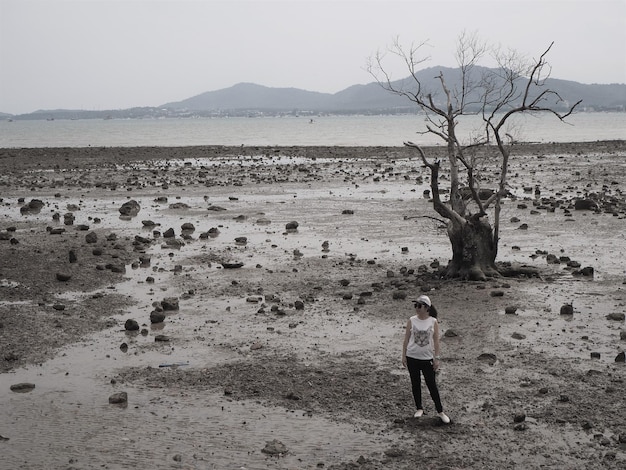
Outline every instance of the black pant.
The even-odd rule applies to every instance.
[[[407,366],[410,376],[412,387],[412,391],[416,406],[417,409],[423,409],[422,403],[421,384],[420,372],[423,373],[425,381],[436,408],[437,412],[442,412],[443,410],[438,389],[436,382],[435,373],[432,360],[419,360],[407,356]]]

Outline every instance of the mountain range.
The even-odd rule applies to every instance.
[[[338,114],[384,114],[417,112],[415,105],[406,98],[388,92],[375,82],[363,85],[354,85],[334,94],[309,91],[295,88],[273,88],[251,83],[240,83],[228,88],[203,93],[180,101],[167,103],[158,106],[100,111],[64,110],[42,110],[29,114],[15,116],[4,114],[6,118],[23,119],[56,119],[175,117],[210,116],[234,116],[331,113]],[[582,99],[579,111],[626,111],[626,84],[583,84],[578,82],[559,79],[547,78],[546,87],[558,92],[564,101],[553,105],[563,107]],[[442,99],[437,75],[444,73],[448,87],[453,89],[461,82],[459,69],[443,67],[430,67],[416,73],[423,90],[432,90],[436,99]],[[412,79],[407,78],[394,82],[394,87],[411,86]]]

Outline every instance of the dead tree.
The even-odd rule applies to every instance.
[[[447,166],[449,173],[449,199],[442,201],[440,171],[444,163],[426,154],[426,150],[413,142],[404,142],[417,152],[423,164],[430,172],[430,183],[434,210],[447,221],[447,232],[452,248],[452,258],[448,264],[445,277],[472,280],[483,280],[500,275],[496,263],[498,250],[501,201],[508,194],[507,179],[513,141],[508,134],[508,125],[514,115],[547,113],[564,122],[580,102],[566,106],[557,92],[546,87],[546,81],[551,72],[546,57],[553,44],[549,46],[537,60],[526,61],[513,51],[504,52],[487,47],[473,35],[460,35],[456,57],[459,68],[454,70],[456,76],[446,76],[442,71],[435,75],[437,87],[428,89],[419,77],[417,68],[426,60],[417,55],[426,43],[405,50],[397,41],[386,51],[403,61],[410,74],[405,80],[393,81],[384,66],[388,54],[377,53],[368,64],[368,71],[384,89],[409,99],[425,114],[426,130],[420,132],[437,135],[446,144]],[[467,142],[461,139],[457,130],[463,115],[477,115],[482,117],[483,128]],[[497,62],[497,68],[479,67],[479,61],[489,53]],[[492,159],[490,170],[484,171],[485,158]]]

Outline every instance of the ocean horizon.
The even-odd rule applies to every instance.
[[[420,145],[443,145],[443,141],[433,134],[425,133],[425,115],[411,115],[271,117],[258,117],[139,119],[31,120],[0,121],[0,148],[91,147],[129,147],[152,146],[162,147],[213,146],[402,146],[404,141],[412,141]],[[626,113],[610,112],[585,112],[573,114],[563,123],[552,114],[516,116],[507,130],[517,141],[538,143],[583,142],[610,140],[626,140]],[[461,136],[467,142],[481,130],[482,120],[477,116],[468,116],[461,119],[458,129]]]

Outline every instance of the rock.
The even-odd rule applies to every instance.
[[[169,298],[164,298],[161,302],[161,307],[162,307],[164,311],[170,311],[179,310],[179,299],[175,297],[167,297]]]
[[[134,200],[130,200],[130,201],[125,202],[119,209],[120,214],[124,216],[131,216],[129,217],[135,216],[139,213],[140,209],[140,206],[138,202]]]
[[[484,362],[492,366],[493,365],[497,362],[497,358],[495,354],[491,353],[483,353],[478,356],[478,360],[482,362]]]
[[[517,307],[515,306],[508,306],[506,307],[505,308],[505,314],[515,314],[517,310]]]
[[[108,399],[110,404],[126,404],[128,401],[128,397],[127,392],[119,392],[112,394]]]
[[[444,337],[457,337],[458,335],[459,334],[455,331],[451,329],[447,329],[444,333]]]
[[[525,421],[526,417],[526,416],[524,412],[519,412],[514,415],[513,421],[516,423],[520,423]]]
[[[35,389],[35,384],[29,383],[19,383],[10,386],[10,390],[17,393],[25,393],[30,392]]]
[[[269,455],[280,455],[284,454],[288,452],[288,450],[284,444],[276,439],[271,441],[267,441],[265,447],[260,451]]]
[[[574,311],[573,306],[573,304],[565,304],[561,306],[560,311],[560,315],[573,315]]]
[[[97,235],[94,231],[90,232],[85,236],[85,241],[90,244],[97,243],[98,239]]]
[[[128,331],[137,331],[140,329],[139,325],[137,321],[132,319],[127,319],[125,323],[125,330]]]
[[[72,277],[71,274],[62,272],[57,272],[56,274],[56,278],[58,281],[65,282],[69,281]]]
[[[183,223],[181,227],[181,230],[191,232],[191,231],[195,231],[195,227],[192,223],[186,222],[188,223]]]
[[[258,350],[263,348],[263,344],[260,342],[254,342],[250,347],[251,350]]]
[[[622,330],[621,332],[620,330],[620,340],[625,341],[626,341],[626,330]]]
[[[70,213],[66,213],[65,215],[64,213],[64,225],[73,225],[75,218],[74,214]]]
[[[626,353],[622,351],[616,357],[614,361],[615,362],[619,362],[623,363],[626,362]]]
[[[169,228],[163,233],[163,237],[166,238],[171,238],[175,237],[175,233],[173,228]]]
[[[168,336],[164,335],[159,335],[155,336],[155,342],[169,342],[170,340],[170,338]]]
[[[164,321],[166,317],[165,313],[158,311],[155,310],[150,313],[150,322],[153,324],[160,323],[164,322]]]
[[[240,268],[244,266],[244,263],[240,262],[231,263],[226,262],[222,263],[221,263],[224,269],[235,269]]]
[[[590,199],[577,199],[574,203],[574,209],[577,210],[597,210],[598,206],[596,202]]]
[[[74,263],[77,262],[78,258],[76,253],[75,250],[70,250],[69,253],[69,261],[70,263]]]
[[[294,231],[298,229],[299,225],[300,224],[296,221],[292,221],[288,223],[287,223],[285,227],[287,231]]]
[[[495,291],[491,291],[490,294],[491,297],[500,297],[504,296],[504,291],[498,290],[493,290]]]
[[[614,312],[609,314],[605,317],[609,320],[616,321],[624,321],[625,319],[625,314],[621,312]]]
[[[31,199],[27,204],[21,207],[20,208],[20,212],[23,214],[27,214],[31,213],[35,214],[39,212],[44,205],[43,201],[39,199]]]
[[[296,310],[303,310],[305,306],[303,302],[301,300],[297,300],[294,305]]]
[[[247,241],[247,237],[243,236],[241,236],[235,238],[235,243],[238,245],[246,245],[248,240]]]
[[[126,352],[128,351],[128,344],[124,342],[120,346],[120,350],[125,353]]]
[[[175,210],[184,209],[188,209],[191,207],[187,204],[182,202],[177,202],[172,204],[171,205],[170,203],[169,208]]]
[[[514,332],[511,337],[514,339],[521,340],[525,339],[526,337],[526,336],[520,333]]]

